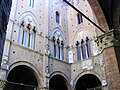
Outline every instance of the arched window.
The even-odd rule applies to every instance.
[[[59,31],[56,31],[54,34],[52,42],[52,51],[53,57],[57,58],[58,59],[63,60],[64,58],[64,45],[61,35]]]
[[[78,24],[79,24],[83,23],[83,19],[81,14],[79,13],[77,14],[77,18]]]
[[[36,27],[32,25],[35,25],[33,18],[31,16],[27,16],[25,17],[21,19],[23,19],[21,24],[19,28],[18,41],[17,43],[31,49],[34,49],[35,47],[35,43],[36,31]],[[27,23],[27,25],[24,24]]]
[[[88,58],[91,57],[91,50],[90,41],[88,37],[86,37],[86,44],[87,54]]]
[[[83,39],[82,38],[81,45],[82,57],[84,59],[86,59],[86,49],[85,44]]]
[[[33,8],[34,6],[34,0],[27,0],[28,4],[28,6]]]
[[[77,40],[76,45],[77,57],[78,60],[81,60],[81,57],[80,46],[79,42]]]
[[[60,15],[58,11],[56,11],[56,23],[58,23],[59,25],[60,21]]]

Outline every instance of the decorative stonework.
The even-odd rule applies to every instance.
[[[114,45],[114,35],[113,31],[111,31],[109,32],[97,37],[95,41],[96,42],[98,47],[100,51],[102,51],[106,48]]]

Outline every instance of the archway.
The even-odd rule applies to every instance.
[[[100,82],[99,78],[92,74],[86,74],[82,76],[78,79],[78,80],[75,87],[75,90],[103,90],[99,87],[101,86],[101,82]]]
[[[53,76],[50,80],[49,84],[50,90],[68,90],[67,82],[65,78],[63,76],[59,75],[54,75],[56,76]]]
[[[17,66],[11,70],[7,78],[7,82],[8,81],[5,87],[5,90],[37,90],[34,88],[37,88],[38,84],[37,80],[32,70],[32,69],[27,66],[23,65],[18,65],[20,66]]]

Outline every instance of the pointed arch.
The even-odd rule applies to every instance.
[[[65,39],[62,31],[59,27],[55,27],[57,28],[54,28],[50,38],[51,38],[51,40],[54,35],[54,33],[58,31],[58,33],[59,31],[61,35],[64,42],[65,42]]]
[[[29,16],[31,16],[32,17],[35,24],[37,31],[38,29],[38,23],[36,22],[38,22],[34,14],[30,11],[27,11],[23,13],[18,17],[18,20],[19,24],[20,24],[24,17]]]
[[[52,44],[52,49],[51,53],[52,51],[52,56],[60,60],[64,60],[64,42],[65,42],[62,34],[59,28],[55,28],[51,36]]]

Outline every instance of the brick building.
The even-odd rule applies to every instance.
[[[0,90],[1,90],[1,85],[2,87],[1,83],[4,83],[1,81],[2,79],[2,74],[1,76],[2,72],[1,74],[2,70],[4,74],[4,71],[6,74],[6,70],[5,72],[1,67],[2,58],[4,46],[6,34],[6,31],[9,18],[11,8],[12,0],[0,0],[0,86]]]
[[[95,26],[79,13],[67,4],[62,0],[13,0],[11,12],[9,21],[8,26],[7,34],[6,38],[4,52],[1,67],[8,72],[7,73],[3,72],[1,76],[6,84],[4,88],[6,90],[47,90],[45,89],[53,90],[120,90],[120,86],[119,59],[119,12],[118,14],[120,2],[116,0],[116,1],[109,0],[109,3],[103,2],[99,0],[69,0],[69,2],[86,15],[90,19],[102,28],[103,32]],[[111,2],[113,5],[112,7]]]

